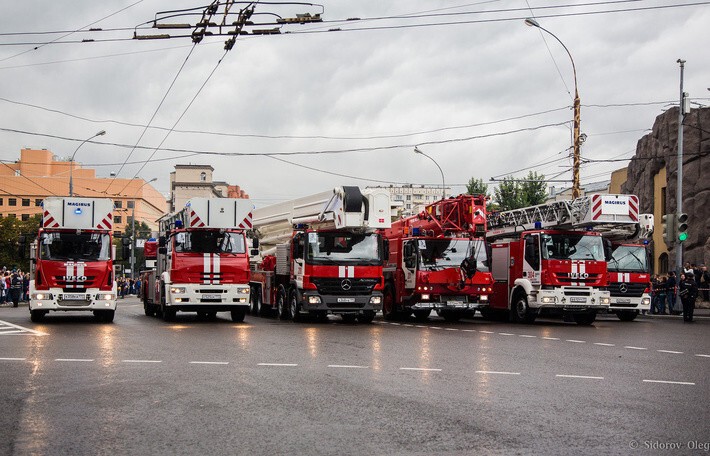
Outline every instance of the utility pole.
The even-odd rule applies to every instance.
[[[676,197],[677,201],[676,210],[676,219],[682,212],[682,206],[683,194],[682,190],[683,168],[683,125],[685,106],[685,99],[686,95],[683,90],[684,68],[685,60],[678,59],[677,62],[680,66],[680,95],[678,119],[677,148],[677,186]],[[675,239],[676,247],[676,271],[678,279],[683,270],[683,243]],[[675,232],[672,236],[676,237]]]

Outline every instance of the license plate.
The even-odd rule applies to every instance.
[[[628,298],[621,298],[616,301],[621,304],[626,304],[631,303],[631,300]]]
[[[203,294],[201,299],[206,300],[210,300],[221,299],[223,295],[219,294]]]
[[[63,300],[85,300],[86,296],[85,294],[81,293],[65,293],[61,296]]]
[[[337,302],[340,303],[355,303],[355,298],[337,298]]]
[[[581,303],[585,303],[587,302],[587,298],[583,297],[571,297],[570,300],[570,302]]]
[[[462,301],[447,301],[447,306],[454,307],[464,307],[465,303]]]

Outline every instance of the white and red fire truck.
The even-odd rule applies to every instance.
[[[616,227],[601,232],[607,244],[607,250],[612,254],[607,258],[608,278],[608,287],[611,298],[609,313],[615,313],[621,321],[633,321],[640,312],[650,310],[651,299],[650,294],[650,263],[647,243],[653,231],[654,218],[652,214],[641,214],[638,223],[632,226]]]
[[[113,321],[116,308],[117,291],[113,268],[114,249],[112,245],[113,211],[113,200],[104,198],[52,197],[44,200],[42,204],[43,211],[42,224],[35,242],[31,245],[30,252],[32,275],[29,285],[30,300],[29,305],[31,320],[38,323],[49,311],[91,311],[99,320],[109,323]]]
[[[531,323],[541,313],[561,313],[572,318],[580,325],[590,325],[595,321],[597,312],[608,310],[610,303],[605,249],[602,235],[596,229],[621,227],[638,223],[638,198],[633,195],[590,195],[570,201],[558,201],[530,207],[489,214],[487,237],[491,246],[491,269],[494,281],[494,291],[489,308],[482,311],[484,317],[493,317],[494,312],[507,313],[512,321]]]
[[[245,233],[251,227],[252,205],[248,199],[216,198],[218,199],[194,198],[187,202],[183,210],[165,216],[159,219],[160,232],[155,270],[146,271],[143,276],[143,299],[145,314],[162,316],[165,321],[174,320],[177,311],[196,312],[202,317],[214,318],[217,312],[229,311],[234,322],[242,322],[249,308],[250,280],[249,261]]]
[[[254,262],[252,276],[252,311],[263,315],[275,313],[282,319],[301,320],[305,315],[324,320],[329,313],[340,315],[346,321],[371,322],[382,305],[383,276],[382,272],[383,256],[382,237],[376,231],[391,225],[389,191],[382,189],[366,189],[361,191],[358,187],[344,186],[330,191],[254,210],[255,243],[262,253]]]
[[[486,196],[459,195],[458,197],[441,200],[429,205],[419,214],[393,222],[391,229],[381,230],[390,251],[384,271],[385,283],[383,315],[388,319],[397,319],[407,317],[413,313],[418,320],[426,320],[434,308],[446,320],[455,321],[467,314],[471,316],[478,307],[487,306],[492,289],[493,280],[488,268],[488,257],[485,239],[486,223]]]

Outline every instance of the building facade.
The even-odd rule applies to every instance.
[[[198,197],[213,198],[247,198],[250,196],[237,185],[231,185],[225,182],[213,180],[214,167],[207,165],[189,165],[175,165],[175,171],[170,173],[170,195],[169,206],[171,212],[181,209],[190,198]]]
[[[389,190],[391,199],[393,204],[393,217],[395,214],[395,210],[398,217],[407,217],[417,214],[423,210],[425,206],[442,199],[442,195],[450,195],[450,187],[445,188],[443,193],[441,187],[418,185],[409,184],[411,185],[393,186],[395,185],[385,186],[366,187],[369,188],[383,188]]]
[[[19,160],[14,163],[3,163],[0,167],[0,217],[11,217],[27,220],[35,214],[41,214],[41,206],[43,198],[55,196],[68,196],[70,176],[73,182],[73,194],[78,197],[111,198],[115,203],[114,220],[114,230],[116,234],[123,233],[133,214],[137,223],[144,222],[153,229],[157,229],[156,220],[164,214],[167,206],[163,195],[142,179],[98,178],[94,169],[83,167],[75,161],[61,160],[48,150],[22,149]]]

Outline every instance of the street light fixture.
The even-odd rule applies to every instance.
[[[573,198],[578,198],[580,195],[580,179],[579,175],[581,158],[580,149],[581,144],[580,135],[580,108],[581,106],[578,91],[576,68],[574,61],[570,52],[563,42],[554,34],[541,26],[534,18],[526,18],[524,22],[527,26],[535,27],[549,34],[559,42],[565,50],[570,58],[573,70],[575,95],[574,96],[574,112],[573,135]]]
[[[417,146],[414,147],[414,152],[418,154],[420,154],[428,158],[435,163],[441,174],[442,180],[442,200],[446,198],[445,191],[445,185],[444,174],[441,168],[437,162],[430,156],[419,150]]]
[[[132,240],[130,260],[131,274],[131,279],[135,280],[135,273],[134,269],[135,261],[136,237],[135,232],[135,207],[136,203],[135,198],[139,192],[144,186],[153,182],[157,181],[157,178],[153,178],[150,180],[145,182],[139,186],[134,195],[133,205],[132,210],[131,230],[132,234]]]
[[[102,130],[97,133],[83,141],[79,145],[75,150],[70,159],[70,169],[69,192],[69,196],[72,197],[73,195],[73,165],[75,156],[81,146],[92,139],[98,136],[102,136],[106,134],[106,130]]]

